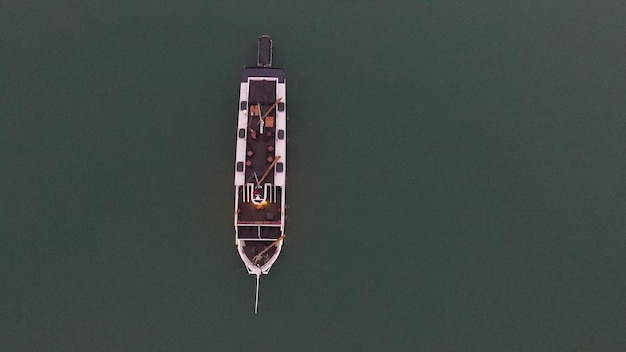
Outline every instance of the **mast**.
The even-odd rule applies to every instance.
[[[269,173],[279,160],[280,160],[281,156],[279,154],[274,160],[272,163],[268,168],[262,177],[260,181],[258,181],[258,185],[260,186],[261,184],[269,174]]]
[[[261,276],[260,272],[256,274],[256,290],[255,307],[255,314],[257,313],[258,309],[258,302],[259,292],[259,288],[260,274]]]
[[[262,116],[261,120],[264,120],[269,114],[276,106],[282,99],[282,97],[279,97],[273,104],[266,113]]]
[[[253,262],[255,262],[256,263],[261,257],[264,254],[279,243],[280,241],[284,239],[285,235],[283,234],[276,240],[262,251],[253,258]]]

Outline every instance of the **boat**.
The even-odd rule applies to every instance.
[[[267,275],[281,252],[285,235],[286,177],[286,153],[287,131],[286,102],[286,76],[284,68],[272,67],[272,38],[266,34],[258,37],[257,60],[256,66],[247,66],[243,68],[241,77],[236,144],[236,157],[234,175],[234,218],[235,242],[239,254],[249,274],[256,275],[255,314],[258,310],[259,282],[261,275]]]

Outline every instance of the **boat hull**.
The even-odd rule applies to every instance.
[[[287,151],[286,80],[284,69],[271,66],[271,39],[263,35],[259,40],[259,57],[256,67],[245,67],[242,72],[240,87],[234,179],[235,191],[234,206],[235,210],[234,217],[235,241],[239,254],[249,273],[253,275],[267,274],[277,259],[282,249],[285,226]]]

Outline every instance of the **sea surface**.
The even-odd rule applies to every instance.
[[[0,351],[625,351],[626,342],[626,1],[419,1],[196,1],[98,0],[82,1],[0,0]],[[286,67],[288,78],[288,213],[285,246],[270,274],[261,278],[259,314],[253,314],[255,279],[247,274],[233,244],[233,172],[240,69],[255,63],[257,37],[266,32],[274,39],[274,65]]]

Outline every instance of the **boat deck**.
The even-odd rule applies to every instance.
[[[239,239],[263,239],[274,240],[280,237],[280,227],[256,226],[239,226],[239,231],[238,235]]]
[[[250,80],[247,107],[247,118],[245,176],[246,185],[238,186],[237,214],[238,238],[243,239],[269,239],[274,240],[281,236],[281,202],[283,195],[282,187],[274,185],[275,159],[280,156],[275,155],[276,137],[276,126],[275,122],[277,105],[276,96],[276,80],[262,79]],[[251,201],[256,195],[260,195],[268,202],[260,206]]]
[[[275,156],[275,128],[273,124],[269,127],[267,121],[261,132],[260,116],[252,116],[249,118],[246,157],[246,170],[245,174],[246,182],[255,182],[255,176],[260,180],[274,160]],[[273,183],[273,172],[269,172],[264,182]],[[275,117],[267,115],[266,121],[271,119]],[[263,111],[263,104],[259,110]],[[255,107],[250,110],[258,109]],[[265,111],[270,107],[268,106]]]
[[[246,241],[246,245],[244,248],[244,252],[249,259],[253,260],[256,255],[260,253],[268,247],[268,242],[260,241]],[[270,249],[265,253],[263,255],[259,262],[263,263],[267,261],[276,251],[275,247]]]
[[[239,197],[239,205],[238,224],[265,224],[269,225],[273,224],[278,225],[280,224],[280,203],[276,202],[271,202],[263,209],[258,209],[254,204],[245,201],[245,190],[241,191]],[[275,198],[277,201],[281,199],[280,196],[281,189],[277,186],[276,191],[277,194]]]

